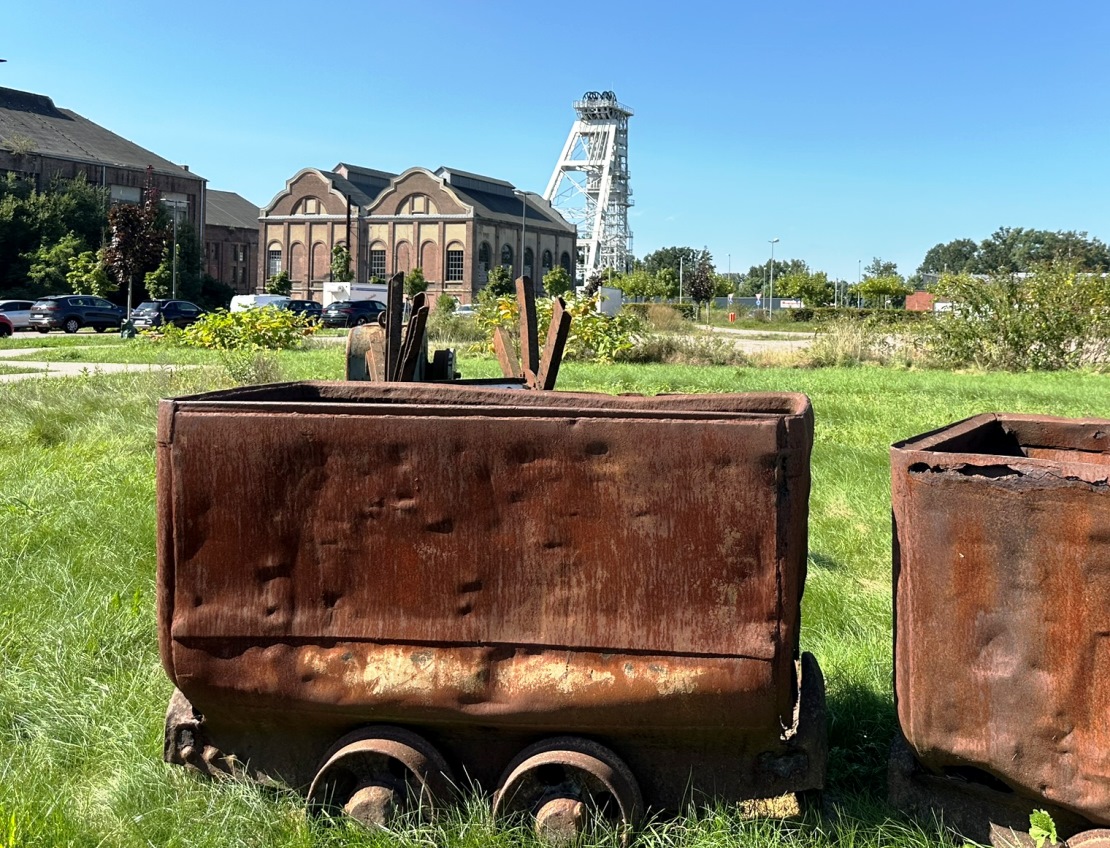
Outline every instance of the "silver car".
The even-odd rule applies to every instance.
[[[0,313],[6,316],[11,322],[15,330],[26,330],[30,328],[30,312],[33,301],[27,300],[0,300]]]

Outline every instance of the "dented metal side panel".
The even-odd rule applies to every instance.
[[[794,395],[619,397],[563,393],[514,393],[450,387],[289,384],[164,402],[159,422],[160,606],[163,657],[173,682],[202,710],[285,709],[374,721],[482,722],[559,730],[712,727],[774,739],[791,720],[797,696],[793,665],[805,564],[812,415],[805,397]]]
[[[895,686],[898,718],[905,737],[921,763],[932,770],[979,768],[1021,794],[1070,810],[1098,823],[1110,823],[1110,566],[1110,421],[1071,421],[1041,417],[985,415],[896,446],[892,449],[893,507],[895,527]]]

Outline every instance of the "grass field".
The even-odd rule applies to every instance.
[[[209,367],[177,371],[28,381],[0,386],[0,846],[47,845],[98,846],[531,845],[528,834],[492,829],[478,801],[430,825],[416,825],[392,835],[309,821],[296,795],[241,783],[204,781],[161,763],[162,719],[171,688],[158,663],[154,622],[154,431],[156,398],[231,385],[237,367],[272,378],[338,377],[344,350],[339,346],[267,357],[262,365],[212,356],[191,362]],[[823,370],[567,365],[560,372],[560,388],[617,392],[805,391],[813,401],[816,417],[810,532],[810,570],[804,605],[803,646],[818,655],[828,682],[831,743],[830,794],[835,813],[796,821],[745,821],[729,809],[709,809],[648,825],[641,843],[654,846],[925,846],[939,843],[941,832],[904,821],[883,805],[886,750],[894,724],[891,696],[889,444],[984,410],[1110,416],[1110,380],[1086,374],[956,374],[861,367]],[[497,373],[490,359],[464,362],[467,377]],[[615,845],[612,834],[600,834],[596,842]]]

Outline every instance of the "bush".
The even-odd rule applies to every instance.
[[[457,306],[457,302],[456,298],[449,294],[444,293],[439,295],[436,301],[434,313],[445,315],[449,315],[454,313]]]
[[[889,325],[894,324],[909,323],[932,319],[933,312],[909,311],[901,309],[877,309],[850,307],[802,307],[788,312],[794,322],[806,323],[810,322],[819,323],[852,319]]]
[[[316,331],[317,325],[304,315],[275,307],[269,306],[236,312],[219,311],[207,313],[177,335],[168,333],[164,336],[171,342],[191,347],[222,350],[280,350],[302,347],[305,339]]]
[[[1044,266],[1027,276],[1000,274],[984,279],[965,274],[944,276],[936,287],[936,293],[954,301],[952,311],[939,315],[929,328],[927,343],[929,353],[938,364],[949,366],[975,366],[988,369],[1015,370],[1053,370],[1086,367],[1106,368],[1110,363],[1110,279],[1096,274],[1078,273],[1073,265],[1058,264]]]
[[[621,353],[632,349],[635,337],[643,331],[643,321],[633,313],[623,310],[614,317],[597,312],[598,298],[572,297],[565,300],[567,309],[572,317],[570,332],[564,352],[564,359],[605,362],[612,361]],[[504,327],[515,339],[519,338],[519,312],[515,296],[496,297],[487,289],[480,293],[477,324],[482,330],[486,350],[492,350],[492,338],[496,326]],[[540,297],[536,302],[538,332],[541,345],[545,339],[551,320],[554,300]]]

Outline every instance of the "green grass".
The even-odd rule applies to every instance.
[[[90,330],[73,334],[55,333],[41,334],[37,332],[19,332],[7,337],[0,338],[0,350],[23,348],[46,348],[97,345],[118,345],[124,343],[117,333],[108,332],[103,334],[97,334]]]
[[[160,762],[163,713],[171,688],[159,665],[154,624],[154,431],[156,398],[232,385],[232,371],[275,379],[336,378],[342,373],[343,347],[228,360],[212,356],[199,369],[0,383],[0,658],[0,846],[14,821],[14,845],[212,846],[421,845],[475,846],[533,844],[525,833],[493,830],[477,802],[430,825],[414,824],[397,837],[308,821],[299,797],[244,783],[203,781]],[[837,814],[794,822],[745,821],[725,807],[649,823],[641,844],[649,846],[927,846],[941,843],[937,827],[908,824],[883,805],[886,748],[895,723],[891,700],[889,444],[987,409],[1104,417],[1110,406],[1110,380],[1086,374],[949,374],[864,367],[808,371],[660,366],[603,366],[565,363],[560,376],[561,389],[658,392],[805,391],[817,412],[810,531],[810,571],[804,603],[803,642],[821,661],[828,685],[831,736],[830,791]],[[461,366],[467,377],[497,374],[494,360],[469,358]],[[616,844],[612,835],[601,834],[597,844]]]

